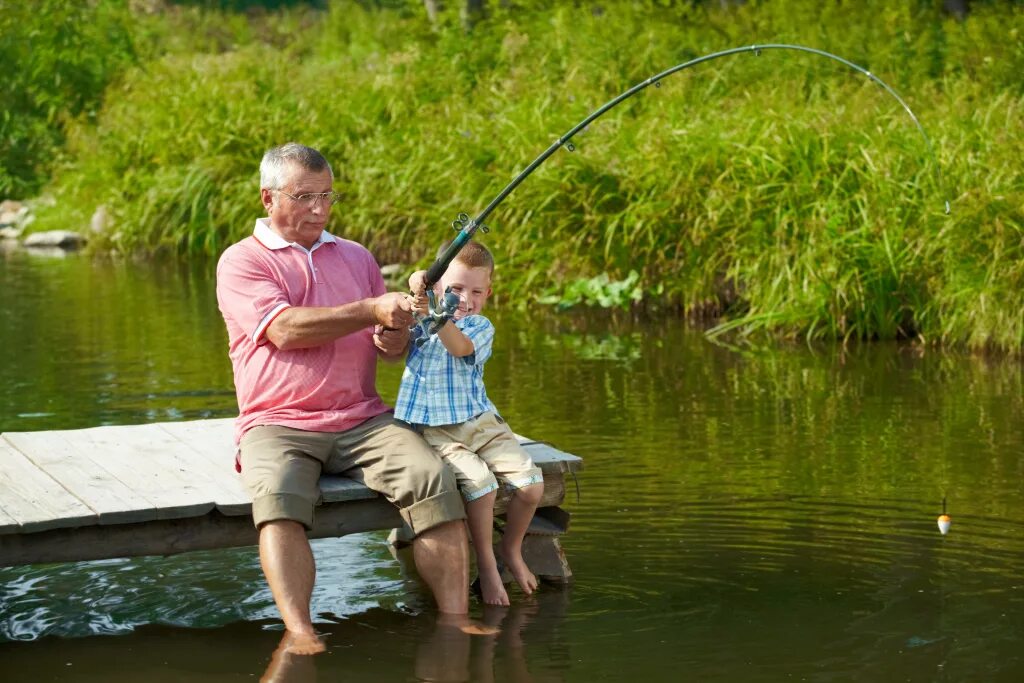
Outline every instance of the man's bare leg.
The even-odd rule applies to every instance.
[[[440,613],[437,623],[456,627],[464,632],[476,635],[488,635],[497,632],[472,622],[468,615],[468,547],[464,522],[459,520],[442,524],[421,533],[413,542],[413,555],[418,573],[433,593]]]
[[[466,504],[467,523],[475,551],[482,595],[485,604],[500,606],[509,606],[509,598],[502,582],[493,549],[493,510],[496,493],[493,491]]]
[[[414,559],[418,572],[432,591],[440,612],[451,614],[468,614],[468,548],[464,524],[460,520],[441,524],[419,534],[413,542]]]
[[[315,579],[315,566],[311,548],[302,524],[288,520],[278,520],[264,523],[260,528],[259,543],[261,566],[286,629],[291,636],[287,649],[294,654],[316,654],[326,649],[312,625],[310,614],[310,602]]]
[[[500,546],[500,552],[503,560],[522,590],[529,595],[537,588],[539,583],[522,558],[522,542],[528,527],[533,517],[543,493],[543,484],[536,483],[515,491],[508,504],[506,512],[506,521]]]

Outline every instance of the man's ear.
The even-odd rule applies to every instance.
[[[273,191],[269,189],[265,188],[261,188],[261,200],[269,216],[273,207]]]

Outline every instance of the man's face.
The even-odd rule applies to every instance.
[[[481,312],[491,292],[491,277],[488,269],[483,267],[471,268],[460,262],[454,261],[450,265],[438,284],[439,294],[443,293],[447,287],[451,287],[451,291],[459,296],[459,306],[454,316],[456,320]]]
[[[320,236],[328,221],[331,205],[328,201],[321,200],[311,204],[292,198],[311,193],[326,193],[332,191],[332,179],[330,171],[326,169],[316,172],[309,171],[293,164],[281,190],[261,189],[261,197],[270,217],[272,228],[287,241],[296,242],[309,250]]]

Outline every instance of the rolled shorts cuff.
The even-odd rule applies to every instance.
[[[463,488],[461,492],[463,499],[467,502],[471,502],[480,498],[498,489],[498,485],[497,482],[492,480],[491,482],[475,488]]]
[[[312,530],[314,504],[306,498],[295,494],[285,493],[268,494],[255,498],[252,503],[252,512],[254,524],[258,529],[263,523],[281,520],[287,520],[299,522],[308,530]]]
[[[535,467],[527,471],[518,474],[513,478],[508,478],[505,482],[506,488],[512,490],[517,489],[521,489],[534,484],[541,483],[544,481],[541,468]]]
[[[399,509],[399,513],[416,536],[436,526],[453,521],[461,520],[466,518],[465,510],[461,496],[455,491],[446,491],[417,502],[405,508]]]

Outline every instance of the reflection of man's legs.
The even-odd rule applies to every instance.
[[[305,530],[312,526],[314,504],[319,496],[318,482],[322,465],[330,446],[330,435],[272,426],[252,428],[241,441],[243,479],[253,498],[253,519],[258,529],[261,566],[290,638],[288,650],[297,654],[311,654],[325,650],[313,627],[310,614],[310,601],[315,578],[315,564]]]
[[[348,476],[381,493],[399,508],[400,514],[416,535],[413,545],[415,562],[420,575],[430,588],[441,612],[462,615],[468,614],[468,548],[463,520],[465,513],[455,480],[436,454],[417,433],[397,423],[389,413],[370,420],[338,436],[326,467],[327,471]]]
[[[296,656],[292,649],[295,645],[295,637],[290,633],[286,632],[277,646],[259,683],[314,683],[317,678],[316,666],[312,657],[304,656]]]

